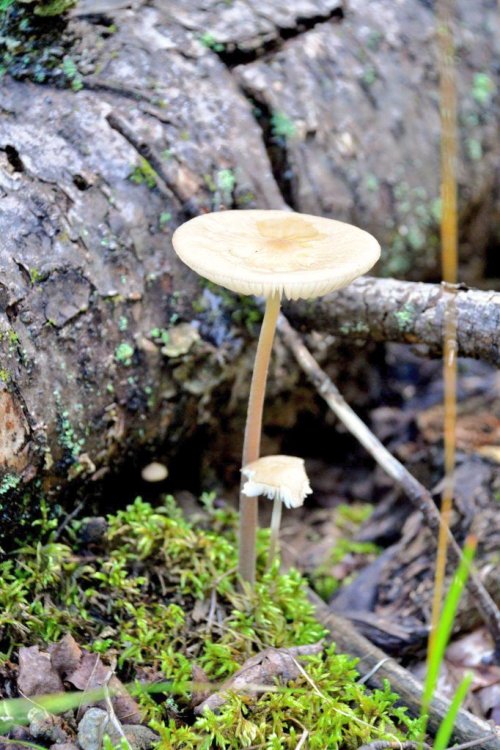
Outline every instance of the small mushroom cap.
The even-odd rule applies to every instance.
[[[158,462],[153,462],[143,467],[141,472],[142,480],[149,482],[160,482],[164,480],[168,477],[168,471],[167,467],[163,464]]]
[[[243,467],[241,471],[243,475],[248,481],[243,485],[242,492],[249,497],[254,497],[262,495],[272,500],[279,499],[289,508],[302,506],[306,496],[312,493],[308,478],[306,473],[303,459],[285,455],[274,455],[259,458]]]
[[[269,296],[283,293],[288,299],[313,298],[345,286],[371,268],[380,256],[380,246],[372,235],[350,224],[316,216],[276,210],[240,210],[209,213],[191,219],[176,230],[172,240],[175,251],[188,266],[205,278],[237,293]]]

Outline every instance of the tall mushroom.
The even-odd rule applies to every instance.
[[[282,294],[289,299],[314,298],[347,285],[372,267],[381,254],[379,244],[370,234],[349,224],[315,216],[275,210],[242,210],[204,214],[188,221],[176,230],[173,237],[174,250],[186,264],[200,275],[235,292],[266,297],[266,307],[259,339],[251,383],[244,439],[242,466],[259,459],[263,406],[268,368]],[[240,499],[239,571],[243,580],[253,584],[255,577],[255,541],[258,517],[258,498],[249,498],[241,494]]]

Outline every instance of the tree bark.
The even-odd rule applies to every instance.
[[[315,300],[290,303],[284,306],[284,312],[295,326],[329,333],[339,337],[398,342],[423,345],[430,354],[441,355],[444,333],[444,322],[447,305],[454,302],[457,318],[457,334],[458,356],[479,358],[496,365],[500,365],[500,293],[466,289],[448,290],[442,285],[363,277],[355,281],[345,289]]]

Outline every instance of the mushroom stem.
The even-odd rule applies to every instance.
[[[278,498],[274,498],[273,506],[270,529],[271,529],[268,556],[268,563],[267,561],[268,568],[270,568],[276,555],[278,546],[280,525],[281,524],[282,508],[282,501]]]
[[[267,298],[264,317],[260,333],[254,365],[251,383],[244,437],[242,462],[243,466],[259,458],[263,409],[269,363],[280,309],[280,294],[274,294]],[[252,586],[255,581],[256,543],[256,533],[258,522],[258,498],[244,496],[240,491],[239,564],[239,573],[243,581],[249,582]]]

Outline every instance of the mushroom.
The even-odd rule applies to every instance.
[[[306,496],[312,493],[307,476],[303,459],[285,455],[273,455],[262,457],[244,466],[241,471],[246,480],[241,492],[248,497],[257,497],[262,495],[274,501],[271,522],[271,529],[268,559],[268,565],[270,566],[274,558],[278,542],[282,508],[283,503],[287,508],[296,508],[302,506]]]
[[[193,218],[177,229],[172,240],[175,251],[186,264],[200,275],[235,292],[265,296],[266,304],[251,383],[244,439],[242,466],[259,458],[263,406],[268,368],[282,294],[290,299],[313,298],[345,286],[370,269],[380,256],[380,248],[375,238],[363,230],[342,222],[315,216],[276,210],[243,210],[209,213]],[[258,500],[241,494],[240,505],[239,572],[242,579],[253,584],[255,576],[255,542],[258,514]]]

